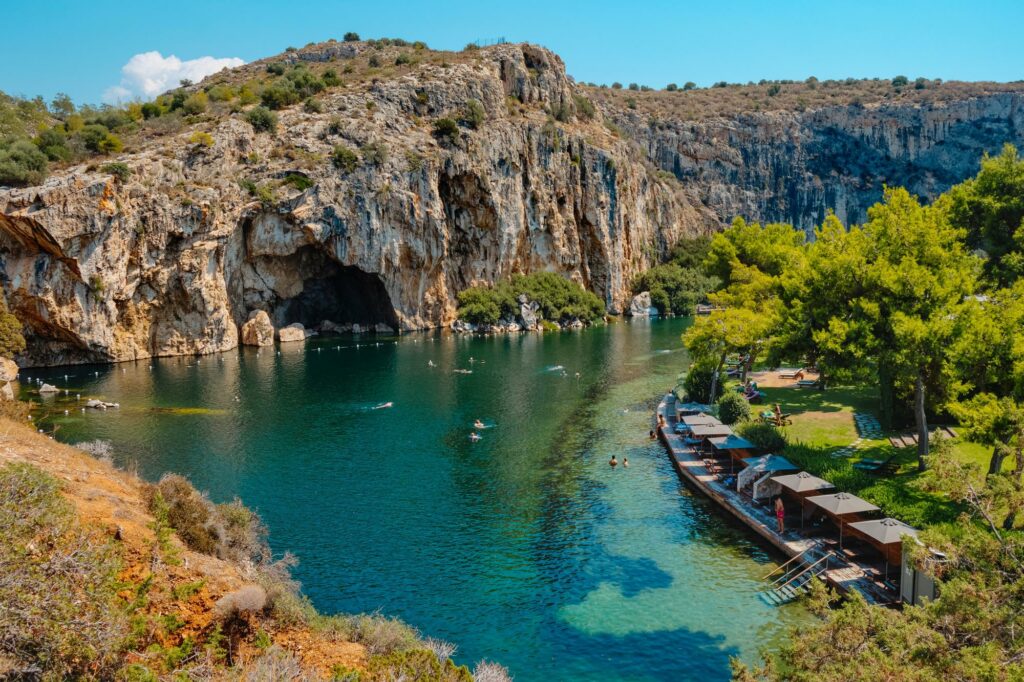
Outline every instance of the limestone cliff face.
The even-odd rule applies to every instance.
[[[501,45],[469,63],[424,65],[416,74],[324,94],[324,113],[308,113],[300,106],[282,112],[277,132],[257,134],[240,114],[205,123],[214,145],[189,143],[193,128],[148,142],[114,159],[132,170],[124,181],[88,165],[64,169],[36,188],[0,189],[0,273],[8,303],[25,324],[29,346],[21,365],[123,360],[150,356],[216,352],[238,346],[241,326],[254,310],[266,310],[276,325],[300,322],[310,328],[326,320],[417,329],[452,322],[457,292],[468,285],[495,281],[517,272],[552,270],[575,279],[602,296],[613,311],[628,303],[630,281],[682,236],[713,229],[717,221],[680,183],[657,175],[631,142],[611,135],[600,121],[574,118],[573,86],[557,56],[530,45]],[[470,99],[481,101],[488,117],[477,129],[462,128],[458,141],[438,141],[430,123],[440,117],[458,117]],[[377,143],[388,151],[346,173],[330,162],[336,144],[354,149]],[[556,123],[545,111],[568,111],[570,123]]]
[[[1002,92],[953,101],[910,105],[879,104],[826,107],[804,112],[764,112],[698,121],[660,120],[652,125],[649,118],[625,108],[606,108],[606,113],[645,149],[652,161],[662,169],[675,175],[726,223],[738,215],[754,220],[787,222],[808,230],[820,224],[829,208],[845,223],[863,222],[868,207],[880,200],[883,185],[900,185],[928,200],[976,173],[983,152],[997,153],[1005,143],[1024,144],[1024,93]]]

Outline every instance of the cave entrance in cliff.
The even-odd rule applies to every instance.
[[[377,274],[366,272],[354,266],[345,266],[329,263],[314,277],[305,280],[301,294],[281,302],[276,317],[285,324],[298,322],[307,327],[318,327],[325,319],[341,325],[358,324],[365,329],[383,323],[395,330],[399,328],[398,318],[382,280]]]

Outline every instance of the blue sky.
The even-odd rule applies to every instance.
[[[397,0],[370,2],[294,0],[131,2],[57,0],[49,3],[9,2],[3,11],[7,31],[0,45],[0,90],[19,95],[52,97],[58,91],[68,92],[76,102],[98,102],[110,88],[122,85],[138,94],[140,86],[133,81],[122,84],[122,67],[136,54],[155,51],[187,61],[202,57],[256,59],[283,51],[287,46],[339,37],[350,29],[366,37],[399,37],[424,40],[435,48],[460,49],[469,41],[499,38],[543,44],[561,54],[571,75],[582,81],[640,83],[657,87],[691,80],[703,86],[721,80],[733,82],[781,78],[890,77],[897,74],[965,80],[1024,80],[1024,2],[1009,0],[958,2],[939,0],[786,1],[648,2],[521,0],[514,2],[416,2]]]

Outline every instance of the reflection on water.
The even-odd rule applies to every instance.
[[[517,680],[727,680],[729,655],[751,659],[789,624],[804,617],[800,607],[770,608],[757,599],[758,577],[768,571],[773,558],[706,501],[682,488],[660,447],[648,439],[653,405],[687,363],[678,341],[685,320],[620,324],[579,332],[480,339],[442,335],[319,338],[294,346],[209,357],[164,359],[116,366],[25,371],[69,391],[46,401],[62,440],[110,439],[122,464],[136,463],[142,476],[155,479],[168,470],[184,473],[217,501],[239,496],[263,514],[275,551],[291,550],[302,560],[296,575],[321,611],[376,611],[400,616],[427,634],[457,642],[462,663],[485,657],[507,664]],[[121,403],[120,409],[82,412],[81,403],[90,396]],[[477,443],[468,438],[476,418],[490,425]],[[629,468],[607,466],[611,455],[629,458]]]

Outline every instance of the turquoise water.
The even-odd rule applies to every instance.
[[[399,616],[426,634],[458,643],[457,661],[497,660],[509,667],[516,680],[728,680],[730,655],[755,660],[758,648],[776,641],[786,626],[805,617],[800,607],[769,608],[756,597],[760,577],[778,560],[706,500],[682,487],[660,446],[648,439],[653,405],[687,364],[679,339],[687,320],[621,323],[578,332],[481,338],[417,334],[400,337],[322,338],[291,347],[119,365],[24,371],[70,389],[49,404],[61,440],[109,439],[119,462],[154,480],[167,471],[183,472],[218,502],[238,496],[264,516],[275,552],[292,551],[301,559],[295,574],[320,610],[328,612],[380,611]],[[121,409],[86,413],[78,411],[75,394],[120,402]],[[476,418],[493,425],[478,443],[468,439]],[[630,459],[629,469],[608,467],[611,454]]]

